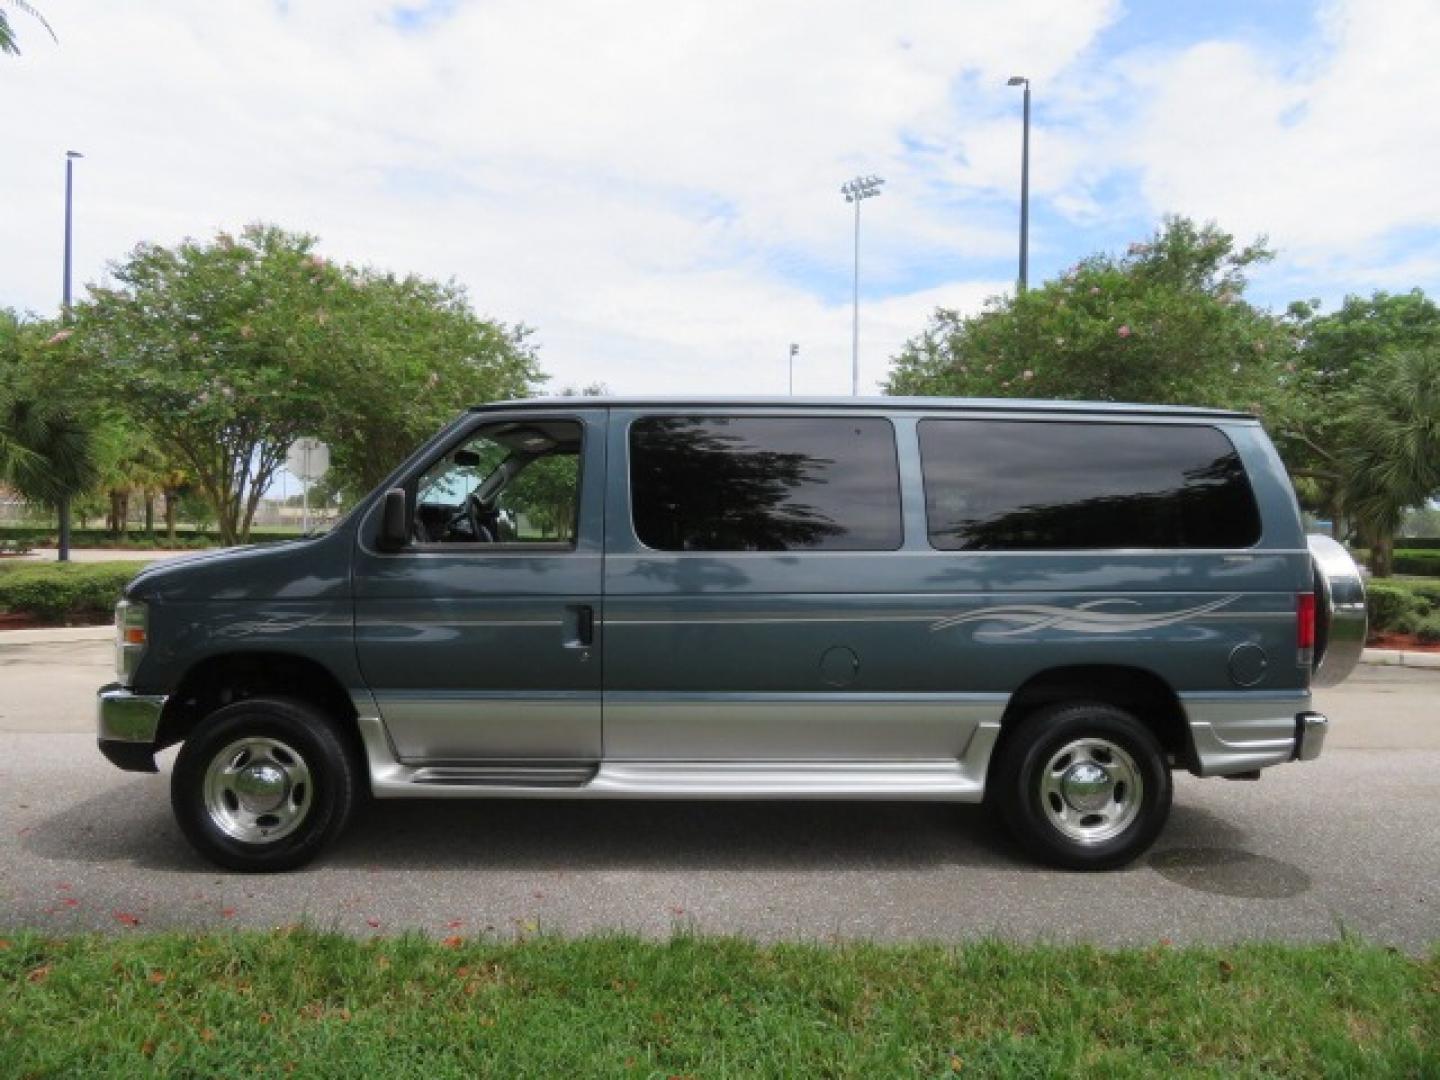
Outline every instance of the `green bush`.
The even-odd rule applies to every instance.
[[[1412,589],[1400,583],[1372,579],[1367,586],[1367,602],[1370,630],[1374,632],[1402,632],[1398,626],[1409,616],[1419,617],[1425,612],[1426,600]]]
[[[1418,598],[1426,614],[1440,611],[1440,580],[1409,580],[1399,583]]]
[[[124,587],[147,564],[142,562],[110,562],[88,564],[30,563],[7,566],[0,573],[0,610],[26,615],[49,622],[101,621],[108,618]]]
[[[162,526],[153,535],[135,527],[119,537],[105,529],[71,529],[71,547],[78,549],[96,548],[179,549],[195,549],[219,546],[220,538],[217,532],[181,527],[177,532],[175,543],[170,545]],[[58,541],[55,528],[30,526],[0,526],[0,544],[13,541],[32,547],[54,547]],[[251,543],[262,543],[296,538],[300,535],[296,530],[272,529],[253,529],[250,536]]]
[[[1386,629],[1391,632],[1408,635],[1415,635],[1428,618],[1416,610],[1406,612],[1398,618]]]
[[[1440,644],[1440,615],[1432,615],[1417,620],[1415,628],[1411,631],[1421,644]]]
[[[1440,576],[1440,552],[1413,548],[1405,548],[1394,551],[1393,569],[1395,573],[1429,576]]]

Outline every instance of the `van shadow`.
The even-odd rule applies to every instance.
[[[51,860],[83,862],[96,865],[126,864],[150,870],[190,872],[205,870],[210,866],[190,848],[172,817],[168,795],[168,778],[131,776],[123,781],[105,785],[102,790],[85,799],[77,801],[34,823],[21,837],[20,847],[28,854]]]
[[[886,871],[962,867],[1020,872],[1049,872],[1019,850],[999,822],[982,807],[939,803],[496,800],[464,801],[424,800],[368,801],[359,808],[342,838],[313,865],[318,869],[405,873],[428,870],[657,870]],[[35,823],[20,843],[25,852],[51,860],[122,865],[158,872],[214,874],[216,869],[192,851],[173,820],[163,788],[152,778],[136,778],[75,803]],[[1155,852],[1125,872],[1152,870],[1188,888],[1228,895],[1289,896],[1309,887],[1309,879],[1293,868],[1244,851],[1245,832],[1202,808],[1177,804]]]
[[[1170,821],[1154,849],[1144,860],[1148,867],[1172,883],[1191,890],[1217,896],[1261,900],[1289,899],[1308,891],[1313,883],[1309,875],[1294,865],[1246,850],[1247,833],[1206,810],[1176,803]]]
[[[1029,869],[1022,853],[980,807],[927,803],[886,803],[670,801],[552,802],[525,800],[489,800],[448,804],[401,801],[371,804],[323,861],[333,867],[363,866],[371,870],[462,869],[547,870],[896,870],[959,866]]]
[[[370,800],[360,806],[340,840],[317,860],[315,867],[404,873],[419,870],[890,870],[964,865],[1026,871],[1034,867],[982,807],[932,803],[495,800]],[[70,805],[37,822],[20,841],[24,851],[51,860],[130,865],[159,872],[213,872],[213,868],[190,849],[173,820],[164,790],[153,778],[128,781]]]

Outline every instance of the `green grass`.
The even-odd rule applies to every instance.
[[[0,951],[0,1076],[254,1075],[471,1077],[570,1076],[1100,1076],[1440,1076],[1440,950],[1424,960],[1351,942],[1303,947],[1256,945],[1219,949],[1103,951],[1085,947],[1022,947],[984,942],[961,947],[792,944],[764,947],[732,939],[679,936],[661,943],[619,937],[435,942],[415,936],[367,941],[296,928],[271,934],[65,938],[11,936]]]

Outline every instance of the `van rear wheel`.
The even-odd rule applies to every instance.
[[[991,774],[992,789],[1005,822],[1019,843],[1038,859],[1067,869],[1090,870],[1114,869],[1128,864],[1150,847],[1167,820],[1172,800],[1171,776],[1163,751],[1152,732],[1131,713],[1102,703],[1074,703],[1049,706],[1026,716],[1005,739]]]
[[[199,853],[227,869],[256,872],[290,870],[308,862],[342,830],[354,804],[357,779],[355,766],[330,719],[306,702],[256,698],[223,707],[206,718],[183,745],[172,774],[172,808],[183,833]]]

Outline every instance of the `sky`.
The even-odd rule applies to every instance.
[[[1015,286],[1022,94],[1005,83],[1015,73],[1033,80],[1030,280],[1052,277],[1086,255],[1144,238],[1167,212],[1214,221],[1244,241],[1265,233],[1279,256],[1255,275],[1251,298],[1280,309],[1289,301],[1440,285],[1440,4],[1433,0],[890,0],[886,3],[795,0],[34,0],[60,40],[7,3],[24,55],[0,58],[0,101],[7,136],[0,157],[0,305],[54,315],[61,296],[64,152],[76,149],[75,272],[78,293],[141,240],[168,244],[264,221],[317,235],[326,257],[462,282],[481,315],[530,327],[552,389],[602,382],[617,394],[784,394],[790,342],[797,343],[796,393],[850,392],[854,216],[839,187],[857,173],[884,176],[883,193],[861,207],[860,390],[876,392],[894,355],[940,305],[968,312]]]

